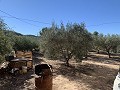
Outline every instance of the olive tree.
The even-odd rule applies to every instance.
[[[39,47],[38,41],[37,43],[37,39],[34,39],[30,37],[24,36],[14,36],[13,43],[13,49],[17,51],[18,50],[22,50],[20,51],[24,50],[25,52],[25,50],[29,51],[33,51],[31,50]]]
[[[5,59],[4,58],[5,54],[8,54],[12,49],[12,48],[11,44],[9,40],[5,35],[3,32],[3,30],[7,29],[6,26],[6,25],[2,19],[0,19],[0,62]]]
[[[41,32],[40,33],[40,38],[41,50],[42,48],[44,52],[48,54],[51,58],[54,57],[59,57],[61,55],[65,58],[67,66],[69,66],[69,59],[73,56],[77,59],[75,60],[80,60],[84,57],[87,57],[87,54],[89,50],[91,47],[91,43],[92,39],[91,35],[86,29],[84,24],[72,24],[68,23],[66,27],[65,27],[62,23],[60,28],[56,27],[58,26],[53,26],[49,28],[43,28]]]
[[[118,46],[119,44],[120,46],[120,37],[119,39],[118,35],[106,35],[103,37],[104,41],[103,39],[103,44],[100,46],[104,47],[102,48],[105,49],[109,56],[109,58],[112,56],[110,54],[112,53],[110,53],[112,49]]]
[[[111,57],[111,53],[112,51],[115,52],[117,51],[117,48],[120,44],[120,36],[118,35],[113,35],[115,34],[111,35],[108,35],[110,34],[106,35],[100,34],[96,37],[96,41],[94,38],[94,41],[95,45],[94,43],[95,47],[99,47],[99,49],[106,51],[108,53],[109,59]]]

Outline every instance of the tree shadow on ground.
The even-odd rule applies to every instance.
[[[61,64],[59,68],[55,68],[57,69],[55,73],[57,73],[57,75],[61,75],[61,74],[69,79],[69,80],[74,81],[78,81],[79,83],[81,82],[86,84],[93,90],[112,90],[113,83],[116,75],[117,75],[117,70],[108,68],[106,67],[101,66],[97,65],[89,64],[81,64],[77,66],[77,67],[73,65],[69,67],[68,67],[63,64]]]
[[[40,57],[33,57],[33,63],[34,65],[39,64],[40,64],[45,61]]]
[[[4,76],[0,77],[0,90],[22,90],[26,87],[29,87],[30,85],[30,83],[26,81],[33,78],[32,73],[33,75],[33,70],[30,70],[29,72],[25,74],[19,75],[14,76],[9,74],[5,74]],[[28,89],[26,90],[30,90],[32,89]]]
[[[111,56],[111,58],[109,58],[105,56],[103,56],[100,54],[101,55],[100,57],[98,53],[98,56],[97,56],[93,54],[89,55],[89,56],[87,60],[90,60],[99,62],[103,63],[102,62],[111,64],[110,63],[117,65],[115,64],[119,65],[116,63],[117,62],[115,61],[120,62],[120,57],[119,56],[115,57],[117,56]]]

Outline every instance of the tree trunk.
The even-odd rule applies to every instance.
[[[69,66],[69,59],[67,55],[64,55],[65,62],[66,66]]]
[[[69,66],[69,60],[70,59],[66,58],[66,65]]]
[[[109,50],[107,51],[109,58],[111,58],[111,55]]]
[[[100,53],[98,49],[97,51],[98,55]]]

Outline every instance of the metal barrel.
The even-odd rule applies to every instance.
[[[36,90],[52,90],[52,66],[47,64],[39,64],[41,65],[36,65],[35,68],[35,74],[38,76],[36,77],[35,78],[35,82]]]

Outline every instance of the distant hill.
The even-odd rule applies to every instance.
[[[34,35],[24,35],[20,33],[14,31],[6,30],[5,30],[3,31],[6,36],[11,36],[12,35],[19,36],[23,36],[34,37],[38,37]]]
[[[23,34],[13,31],[7,30],[5,30],[3,31],[6,36],[12,35],[23,36]]]
[[[31,35],[25,35],[23,36],[35,37],[35,38],[39,36]]]

